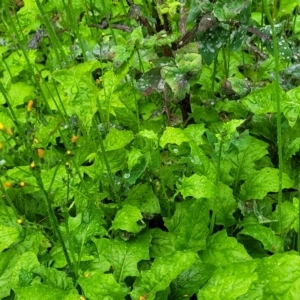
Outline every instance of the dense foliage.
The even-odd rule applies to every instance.
[[[300,166],[300,65],[299,46],[300,22],[298,6],[300,1],[202,0],[113,0],[2,0],[0,6],[0,195],[0,299],[120,300],[233,299],[298,299],[300,294],[299,219],[300,212],[298,191]]]

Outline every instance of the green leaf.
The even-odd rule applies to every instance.
[[[204,151],[204,150],[199,147],[194,141],[189,142],[189,143],[191,150],[190,161],[191,159],[191,167],[196,174],[206,176],[210,181],[214,181],[215,180],[216,172],[216,166],[211,159],[210,160]]]
[[[185,134],[193,141],[198,145],[204,144],[204,140],[203,136],[206,130],[204,124],[191,124],[186,128],[184,130]]]
[[[214,8],[214,14],[219,20],[220,21],[228,21],[237,18],[241,13],[244,10],[250,5],[251,5],[251,1],[249,0],[238,0],[233,2],[229,2],[226,0],[218,0],[215,5]]]
[[[1,252],[6,249],[19,238],[20,230],[18,230],[15,228],[3,225],[0,225],[0,238],[1,242],[0,247],[0,252]]]
[[[49,170],[43,169],[41,171],[41,177],[46,191],[48,191],[51,185],[51,192],[55,194],[53,201],[53,206],[56,207],[60,205],[65,203],[67,197],[67,193],[68,188],[65,182],[69,182],[69,188],[73,187],[81,181],[76,173],[68,179],[68,174],[65,166],[62,165],[53,167]],[[36,180],[34,176],[26,176],[26,182],[28,182],[35,186],[37,185]],[[70,189],[68,197],[73,197],[74,193],[74,189]],[[31,172],[28,167],[27,173]],[[24,178],[25,173],[22,177]]]
[[[123,148],[121,149],[109,151],[106,153],[108,162],[110,167],[110,170],[113,174],[120,170],[121,170],[125,169],[127,156],[127,152],[126,149]],[[104,169],[103,171],[107,173],[108,173],[108,171],[105,164],[104,157],[101,155],[100,157],[102,165],[103,165]]]
[[[246,96],[250,93],[251,89],[249,84],[247,80],[240,79],[235,77],[230,77],[225,80],[225,81],[221,87],[221,92],[226,95],[226,97],[230,100],[237,100]]]
[[[149,260],[149,249],[151,238],[150,232],[148,232],[137,235],[136,237],[132,238],[126,242],[116,239],[112,240],[104,239],[94,239],[99,254],[104,256],[106,260],[110,263],[113,268],[114,272],[113,273],[114,277],[118,283],[122,283],[125,278],[129,276],[135,277],[141,276],[137,267],[138,262],[145,260]]]
[[[211,277],[214,272],[216,268],[212,265],[197,260],[191,267],[184,271],[172,282],[171,287],[171,293],[170,298],[173,300],[180,300],[191,297],[195,293],[199,290],[199,287],[203,285]]]
[[[284,201],[282,204],[281,209],[281,217],[279,217],[279,215],[278,206],[277,206],[275,211],[273,212],[272,217],[273,220],[281,220],[281,225],[284,230],[285,234],[286,233],[292,229],[294,229],[297,233],[299,229],[299,199],[298,199],[294,197],[292,202],[288,201]],[[272,229],[277,232],[281,231],[280,230],[280,226],[279,222],[273,222],[272,225]]]
[[[222,230],[214,234],[208,238],[206,250],[201,251],[200,256],[203,261],[214,265],[217,267],[227,266],[234,263],[240,263],[251,260],[251,256],[246,251],[242,244],[239,244],[235,238],[227,236],[226,230]]]
[[[13,257],[0,277],[0,298],[4,298],[9,295],[10,289],[18,286],[20,279],[20,274],[25,271],[25,272],[32,273],[33,269],[39,266],[39,263],[36,256],[33,252],[28,251],[21,255],[17,255]]]
[[[42,279],[43,280],[43,284],[63,290],[72,289],[73,285],[73,282],[71,277],[67,277],[66,273],[53,268],[46,267],[41,265],[41,266],[36,267],[33,271],[34,273],[39,275]]]
[[[19,29],[24,33],[29,33],[33,30],[37,30],[39,27],[41,23],[41,19],[36,16],[40,14],[40,12],[37,5],[35,1],[25,1],[24,3],[25,5],[17,12],[16,17],[18,19],[13,21],[18,23],[17,24],[22,27]]]
[[[296,7],[300,5],[300,1],[298,0],[281,0],[280,2],[280,6],[278,11],[278,15],[280,16],[289,15],[293,12]]]
[[[150,230],[152,237],[152,238],[150,250],[150,257],[159,257],[166,256],[172,253],[176,250],[173,244],[173,236],[170,232],[163,231],[159,228],[155,228]]]
[[[196,174],[191,175],[193,176],[187,177],[183,177],[181,184],[181,185],[177,184],[177,191],[181,193],[182,194],[184,198],[191,196],[197,199],[204,198],[214,198],[216,195],[216,188],[214,184],[204,176],[200,176]]]
[[[88,204],[90,205],[85,209],[83,213],[77,215],[79,220],[80,220],[79,225],[74,230],[74,237],[76,238],[76,242],[80,245],[95,235],[104,235],[106,234],[106,230],[102,227],[102,224],[104,224],[104,214],[102,210],[92,204]]]
[[[16,83],[11,85],[10,88],[7,93],[7,96],[12,107],[12,108],[16,108],[18,106],[23,105],[30,100],[35,98],[36,96],[35,95],[33,86],[27,84],[23,82],[18,82]],[[0,103],[4,104],[6,101],[2,93],[0,95]],[[25,111],[25,106],[24,109]]]
[[[224,267],[218,268],[213,275],[204,286],[197,294],[198,300],[212,300],[219,299],[234,300],[239,299],[238,297],[246,293],[253,282],[257,280],[258,276],[255,269],[259,262],[252,260],[250,261],[232,264]],[[255,298],[249,298],[252,299],[257,299]]]
[[[291,158],[294,155],[300,150],[300,138],[298,138],[294,139],[291,143],[289,143],[285,152],[285,159]]]
[[[224,225],[226,227],[233,225],[236,221],[233,216],[233,214],[235,211],[237,207],[237,203],[233,195],[233,192],[231,188],[220,181],[218,187],[218,195],[215,200],[214,206],[211,209],[215,212],[216,216],[216,224]]]
[[[156,148],[158,145],[158,138],[157,133],[156,133],[152,130],[143,130],[141,131],[140,131],[138,135],[143,138],[148,140],[152,142],[155,146]]]
[[[262,114],[274,113],[277,111],[275,99],[274,94],[275,87],[274,84],[269,84],[267,86],[257,90],[255,90],[248,95],[240,101],[246,106],[247,110],[248,109],[252,112],[257,115]],[[282,96],[283,92],[281,90],[280,96]]]
[[[157,292],[165,290],[178,275],[183,271],[189,268],[198,258],[197,254],[192,252],[186,251],[179,251],[171,254],[167,256],[156,258],[153,263],[150,270],[146,271],[141,271],[141,278],[139,278],[135,281],[133,290],[131,293],[132,299],[139,299],[139,297],[147,297],[147,300],[154,300]]]
[[[235,181],[238,182],[247,178],[248,174],[251,174],[255,169],[255,162],[259,160],[268,154],[267,148],[269,144],[250,136],[248,132],[247,134],[242,134],[241,138],[237,139],[234,144],[231,144],[233,150],[239,150],[237,151],[233,151],[228,154],[227,158],[230,159],[232,167],[231,171],[235,177]]]
[[[298,254],[292,253],[282,253],[278,254],[275,254],[269,257],[260,260],[256,272],[258,275],[258,280],[254,282],[246,294],[238,300],[255,299],[263,300],[266,299],[278,299],[283,300],[296,299],[299,297],[300,289],[299,283],[300,263],[300,258]]]
[[[199,51],[204,61],[207,65],[210,65],[213,61],[215,57],[217,57],[219,51],[222,46],[227,42],[229,37],[228,30],[227,30],[221,26],[215,26],[207,30],[204,29],[204,33],[198,37],[199,43]]]
[[[186,77],[184,73],[180,72],[177,67],[169,66],[165,66],[161,68],[161,76],[170,87],[173,93],[174,93],[174,97],[179,100],[183,100],[187,92],[188,94],[190,87],[190,86],[189,82]]]
[[[34,284],[36,285],[20,288],[14,289],[14,291],[16,295],[16,299],[21,300],[33,299],[54,300],[75,300],[79,299],[79,296],[77,291],[75,288],[66,290],[59,289],[43,284]]]
[[[205,200],[187,200],[181,203],[177,203],[175,212],[172,218],[164,218],[165,225],[168,229],[174,236],[173,241],[174,245],[177,250],[191,250],[196,252],[200,250],[205,248],[206,244],[206,238],[209,232],[208,228],[209,220],[209,213],[208,202]]]
[[[231,141],[233,136],[236,136],[237,134],[237,128],[245,121],[241,120],[238,120],[234,119],[232,120],[231,120],[222,124],[222,129],[221,127],[220,133],[217,133],[216,136],[220,141],[224,140],[229,141]]]
[[[160,206],[159,201],[157,197],[154,193],[151,186],[145,183],[144,184],[138,183],[140,184],[135,185],[129,192],[127,197],[124,202],[124,204],[127,204],[132,206],[136,206],[140,211],[144,213],[148,213],[152,214],[161,212],[160,211]]]
[[[86,297],[91,300],[108,299],[123,299],[128,294],[128,290],[116,282],[112,274],[105,274],[97,270],[90,271],[92,272],[87,273],[85,277],[78,278],[78,282],[84,292]]]
[[[249,235],[258,240],[262,243],[265,249],[273,253],[277,253],[283,252],[283,242],[282,238],[276,235],[274,231],[270,228],[260,225],[248,225],[243,228],[243,229],[239,234]]]
[[[132,141],[134,137],[132,132],[130,131],[122,130],[118,130],[114,128],[111,128],[104,142],[105,150],[108,151],[122,149]]]
[[[282,108],[284,115],[287,119],[291,127],[294,127],[299,117],[300,111],[300,94],[299,96],[300,88],[298,87],[295,88],[290,90],[286,92],[286,99],[287,100],[282,103]]]
[[[140,226],[136,223],[141,220],[143,219],[142,215],[140,211],[137,207],[129,205],[125,205],[119,210],[118,210],[114,220],[113,219],[112,225],[110,229],[115,230],[120,229],[128,232],[137,233],[141,230]]]
[[[202,67],[202,60],[201,56],[197,53],[187,53],[181,54],[177,53],[176,56],[175,60],[180,73],[188,75],[189,81],[194,80],[198,80],[200,76]]]
[[[0,253],[11,245],[18,240],[18,238],[22,233],[22,227],[18,224],[16,219],[14,218],[15,214],[13,210],[8,206],[4,206],[4,204],[0,204],[0,242],[1,240],[0,247]]]
[[[244,201],[251,199],[262,199],[270,192],[278,192],[278,186],[279,188],[278,179],[278,169],[268,168],[263,168],[262,170],[253,172],[251,173],[241,187],[241,191],[239,195],[240,199]],[[282,188],[290,188],[294,186],[293,181],[283,172]]]
[[[160,145],[163,149],[164,148],[166,144],[170,143],[171,144],[181,145],[184,142],[189,142],[190,140],[189,136],[183,130],[179,128],[170,127],[166,127],[166,128],[161,138],[160,139]]]
[[[131,171],[134,166],[138,164],[142,155],[143,155],[140,149],[139,149],[132,147],[131,151],[128,154],[128,158],[127,162],[129,171]]]
[[[52,77],[61,84],[58,87],[59,95],[61,99],[56,99],[59,107],[62,111],[66,111],[70,115],[76,114],[81,120],[83,125],[89,128],[93,117],[97,110],[97,99],[99,92],[94,83],[91,74],[91,72],[98,68],[100,63],[94,60],[77,65],[68,69],[59,70],[52,73]],[[53,101],[52,96],[50,96],[49,103],[51,108],[57,110],[57,108]],[[63,107],[59,104],[63,101]]]

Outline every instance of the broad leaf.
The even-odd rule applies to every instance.
[[[136,276],[140,276],[137,266],[138,262],[149,259],[149,249],[151,238],[151,236],[148,232],[143,234],[138,235],[126,242],[116,239],[112,240],[106,239],[94,239],[99,254],[103,256],[111,265],[114,271],[113,273],[114,277],[119,284],[128,276],[134,277]]]
[[[239,244],[236,239],[232,237],[228,237],[225,230],[223,230],[216,233],[208,238],[206,250],[201,251],[200,256],[203,261],[214,265],[217,267],[227,266],[234,263],[239,263],[251,260],[250,256],[245,249],[242,244]]]
[[[79,299],[79,296],[77,291],[75,288],[66,290],[60,289],[55,288],[55,287],[43,284],[35,284],[35,285],[14,289],[17,299],[21,300],[32,299],[55,300],[75,300]]]
[[[162,136],[160,140],[160,145],[163,149],[164,148],[166,144],[170,143],[171,144],[181,145],[184,142],[188,142],[190,141],[190,137],[182,129],[178,128],[171,127],[167,127]]]
[[[13,256],[11,260],[8,264],[3,272],[0,277],[0,298],[4,298],[9,296],[11,288],[17,287],[22,279],[22,273],[32,274],[33,269],[39,266],[39,263],[36,256],[33,252],[28,251],[21,255],[22,256],[17,255]]]
[[[114,128],[111,128],[110,131],[106,137],[105,141],[104,142],[105,149],[106,151],[122,149],[123,148],[132,141],[134,137],[132,132],[130,131],[123,130],[123,131],[118,130]]]
[[[177,190],[182,194],[184,198],[191,196],[197,199],[204,198],[211,198],[215,197],[216,193],[216,189],[213,183],[204,176],[200,176],[196,174],[194,174],[190,177],[184,177],[182,180],[181,185],[177,183]]]
[[[173,244],[173,235],[170,233],[162,230],[158,228],[155,228],[150,231],[152,236],[152,238],[150,250],[150,256],[153,257],[157,257],[166,256],[174,252],[175,252],[175,248]]]
[[[300,96],[299,94],[300,88],[298,87],[295,88],[290,90],[286,93],[286,101],[284,101],[282,106],[283,112],[289,123],[291,127],[295,126],[296,123],[299,117],[300,111]]]
[[[151,186],[147,184],[143,183],[145,184],[138,184],[133,187],[128,194],[127,198],[125,199],[124,204],[127,204],[132,206],[136,206],[141,212],[153,214],[151,213],[159,213],[160,211],[160,206],[159,201],[157,197],[154,193]]]
[[[233,195],[233,192],[231,188],[224,184],[220,181],[218,187],[218,195],[217,195],[215,200],[214,205],[211,209],[215,212],[216,216],[216,224],[218,224],[223,225],[227,227],[233,225],[236,221],[233,216],[233,214],[235,211],[237,207],[237,203]]]
[[[299,199],[298,199],[294,197],[292,202],[288,201],[284,201],[282,204],[281,209],[281,218],[279,215],[278,205],[272,215],[272,219],[276,221],[281,220],[281,225],[284,230],[286,234],[289,230],[294,229],[297,233],[299,229]],[[280,228],[280,226],[279,222],[272,222],[272,229],[276,231],[277,232],[279,232]]]
[[[274,113],[277,111],[274,92],[275,89],[274,84],[270,84],[265,87],[254,91],[240,101],[246,106],[247,110],[248,109],[252,112],[257,115],[261,114]]]
[[[250,226],[245,226],[241,232],[239,234],[249,235],[258,240],[261,242],[266,250],[273,253],[279,253],[283,251],[283,242],[282,238],[276,235],[274,231],[273,232],[271,228],[266,227],[262,225],[248,225]]]
[[[143,218],[141,213],[139,209],[137,207],[129,205],[124,205],[121,209],[117,211],[115,218],[112,223],[111,229],[115,230],[118,229],[123,230],[128,232],[137,233],[141,230],[140,226],[136,223],[139,221]]]
[[[152,265],[150,270],[141,272],[141,278],[139,278],[135,281],[133,290],[131,296],[135,299],[143,299],[140,297],[146,297],[147,300],[154,300],[157,292],[165,290],[178,275],[183,271],[189,268],[198,258],[197,254],[192,252],[186,251],[179,251],[171,254],[167,256],[156,258]]]
[[[233,173],[236,183],[247,178],[248,174],[255,170],[255,162],[263,157],[268,154],[267,148],[268,144],[262,141],[252,137],[248,134],[244,134],[241,138],[236,140],[235,143],[231,143],[232,151],[228,154],[227,158],[229,158],[232,164],[232,168],[231,172]]]
[[[249,289],[252,283],[256,281],[259,275],[254,271],[259,262],[251,260],[253,261],[247,261],[247,262],[231,264],[227,266],[217,269],[213,275],[204,286],[197,294],[198,300],[206,300],[225,299],[232,300],[239,299],[238,297],[246,293]]]
[[[213,265],[201,262],[202,261],[196,261],[191,267],[184,271],[172,282],[171,287],[171,291],[170,298],[173,300],[180,300],[191,297],[195,293],[199,290],[199,287],[203,285],[212,275],[216,269]]]
[[[239,300],[254,299],[262,300],[267,299],[278,299],[283,300],[296,299],[299,297],[300,289],[299,281],[300,265],[300,258],[298,254],[292,253],[283,253],[270,256],[272,257],[265,258],[260,261],[256,271],[258,275],[258,280],[252,284],[248,292],[243,295],[243,297],[238,298]]]
[[[109,299],[123,299],[128,294],[128,290],[117,283],[114,278],[113,274],[105,274],[97,270],[95,270],[86,273],[85,276],[78,279],[78,282],[85,294],[90,300]]]
[[[203,135],[204,134],[206,130],[204,124],[191,124],[186,128],[185,127],[184,131],[189,138],[198,145],[204,144],[204,140]]]
[[[268,168],[263,168],[262,170],[251,173],[241,187],[241,191],[239,196],[241,200],[258,199],[262,199],[270,192],[278,192],[278,186],[279,188],[278,179],[278,169]],[[294,184],[292,180],[283,172],[282,188],[291,188]]]
[[[229,2],[226,0],[217,0],[214,9],[214,14],[219,20],[220,21],[229,21],[229,20],[237,18],[241,14],[243,10],[247,9],[248,6],[252,4],[250,0],[238,0],[233,2]]]
[[[209,206],[207,200],[187,200],[181,203],[177,203],[175,212],[173,218],[164,218],[165,225],[168,229],[173,235],[173,242],[177,250],[189,250],[197,252],[202,249],[205,249],[206,243],[206,238],[209,232],[208,228],[209,220]]]

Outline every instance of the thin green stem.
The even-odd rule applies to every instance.
[[[214,97],[215,81],[216,76],[217,62],[218,59],[217,56],[214,59],[213,70],[211,78],[211,86],[210,95],[209,95],[212,100]]]
[[[34,175],[43,194],[44,194],[45,204],[47,208],[49,218],[53,229],[58,239],[61,244],[63,251],[65,257],[68,265],[73,269],[74,273],[75,275],[76,273],[74,267],[71,262],[70,257],[68,252],[61,232],[59,226],[58,222],[52,207],[51,200],[49,197],[49,193],[46,191],[42,180],[40,175],[38,171],[36,172],[33,171],[33,175]]]
[[[215,184],[217,189],[217,193],[216,197],[218,197],[219,192],[219,182],[220,174],[221,158],[223,146],[223,140],[220,141],[220,142],[218,154],[217,167],[216,173]],[[212,211],[212,214],[210,222],[210,233],[212,236],[213,232],[215,223],[216,216],[215,211]],[[214,208],[216,205],[215,203]]]
[[[53,44],[52,50],[53,49],[57,58],[60,68],[63,68],[63,65],[61,61],[61,55],[62,57],[64,62],[68,67],[69,63],[69,62],[65,53],[62,46],[61,45],[53,28],[53,27],[50,22],[46,16],[44,9],[39,0],[36,0],[36,3],[41,13],[42,18],[46,27],[48,33]],[[58,53],[58,48],[60,51],[60,53]]]
[[[283,237],[282,218],[282,185],[283,163],[283,151],[282,140],[281,117],[281,98],[279,78],[279,53],[277,36],[275,31],[274,22],[271,16],[269,9],[268,4],[266,0],[263,1],[264,9],[265,13],[269,22],[271,26],[274,52],[275,68],[275,91],[274,96],[276,101],[277,107],[277,141],[278,147],[279,169],[279,179],[278,186],[279,190],[278,195],[278,204],[279,228],[281,236]]]
[[[104,162],[107,172],[111,187],[113,192],[114,198],[118,205],[120,206],[120,198],[116,190],[115,182],[114,181],[110,166],[106,153],[104,145],[102,136],[97,127],[97,125],[95,119],[93,119],[93,124],[94,130],[95,130],[98,137],[100,147]]]
[[[1,177],[0,179],[0,185],[2,193],[5,197],[5,198],[13,211],[16,218],[18,218],[19,215],[17,210],[9,196],[5,190],[3,186],[3,184],[1,180]],[[4,202],[3,205],[5,212],[9,218],[10,216],[11,218],[11,216],[6,205],[5,204]]]

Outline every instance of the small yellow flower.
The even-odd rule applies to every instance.
[[[25,182],[21,181],[23,182],[20,182],[20,186],[23,187],[25,186]]]
[[[3,130],[4,128],[3,122],[2,124],[0,121],[0,130]]]
[[[32,162],[30,165],[30,166],[32,169],[35,168],[36,164],[35,166],[35,162]]]
[[[78,136],[74,135],[73,135],[71,139],[72,144],[73,143],[76,143],[78,139]]]
[[[18,225],[19,224],[22,224],[23,222],[23,220],[21,218],[17,220]]]
[[[8,188],[9,188],[13,185],[11,183],[7,181],[7,182],[4,183],[4,186]]]
[[[86,278],[90,277],[90,272],[86,272],[84,275],[85,279]]]
[[[67,155],[71,155],[72,153],[69,149],[66,153]]]
[[[79,300],[86,300],[85,297],[81,296],[80,295]]]
[[[34,102],[33,100],[29,100],[28,104],[27,105],[27,112],[30,112],[32,109]]]
[[[44,149],[40,148],[37,150],[37,151],[39,158],[43,158],[44,156]]]

